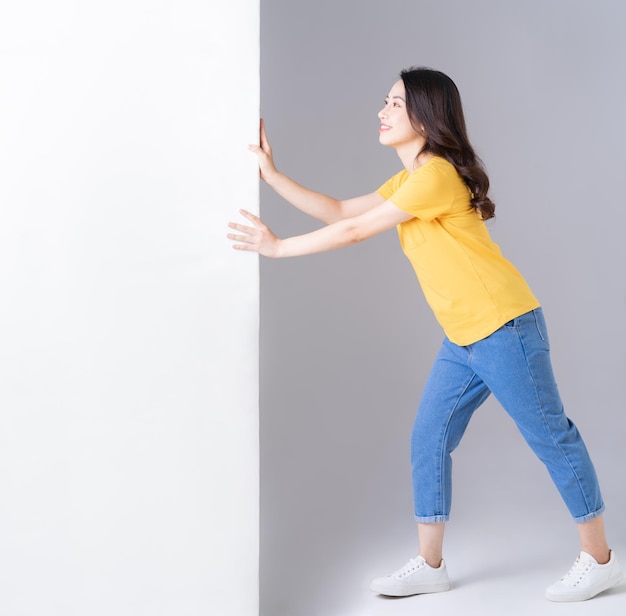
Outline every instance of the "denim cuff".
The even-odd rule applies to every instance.
[[[449,515],[447,514],[445,515],[421,516],[415,515],[415,520],[419,523],[436,523],[447,522],[449,519]]]
[[[604,513],[605,509],[604,503],[599,509],[593,512],[583,516],[578,517],[574,517],[574,521],[578,524],[584,523],[598,517]]]

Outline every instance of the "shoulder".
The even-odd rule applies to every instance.
[[[397,187],[401,186],[411,175],[404,169],[392,176],[387,182],[387,184],[393,185]]]
[[[418,187],[422,190],[426,190],[442,194],[453,195],[460,193],[464,194],[467,190],[466,184],[454,165],[446,159],[438,156],[434,156],[427,162],[411,174],[410,174],[406,183],[407,186]]]
[[[420,188],[420,190],[439,191],[445,191],[455,185],[460,179],[455,167],[448,161],[440,157],[435,156],[407,176],[404,183],[407,188]]]
[[[378,188],[375,192],[380,195],[387,199],[398,190],[400,186],[404,184],[409,175],[406,170],[402,170],[396,174],[386,181],[383,185]]]
[[[434,156],[410,175],[413,177],[428,177],[444,179],[448,179],[458,177],[458,173],[454,165],[444,158],[438,156]]]

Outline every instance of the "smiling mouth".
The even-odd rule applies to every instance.
[[[389,125],[381,124],[379,130],[379,132],[381,132],[389,130],[391,128]]]

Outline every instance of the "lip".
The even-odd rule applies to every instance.
[[[390,126],[385,124],[381,124],[379,128],[379,132],[385,132],[391,129],[391,127]]]

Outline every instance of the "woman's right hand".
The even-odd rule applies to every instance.
[[[272,177],[278,173],[273,161],[272,150],[266,135],[263,118],[260,121],[260,145],[252,144],[249,145],[249,150],[256,154],[258,159],[260,176],[263,180],[270,184]]]

